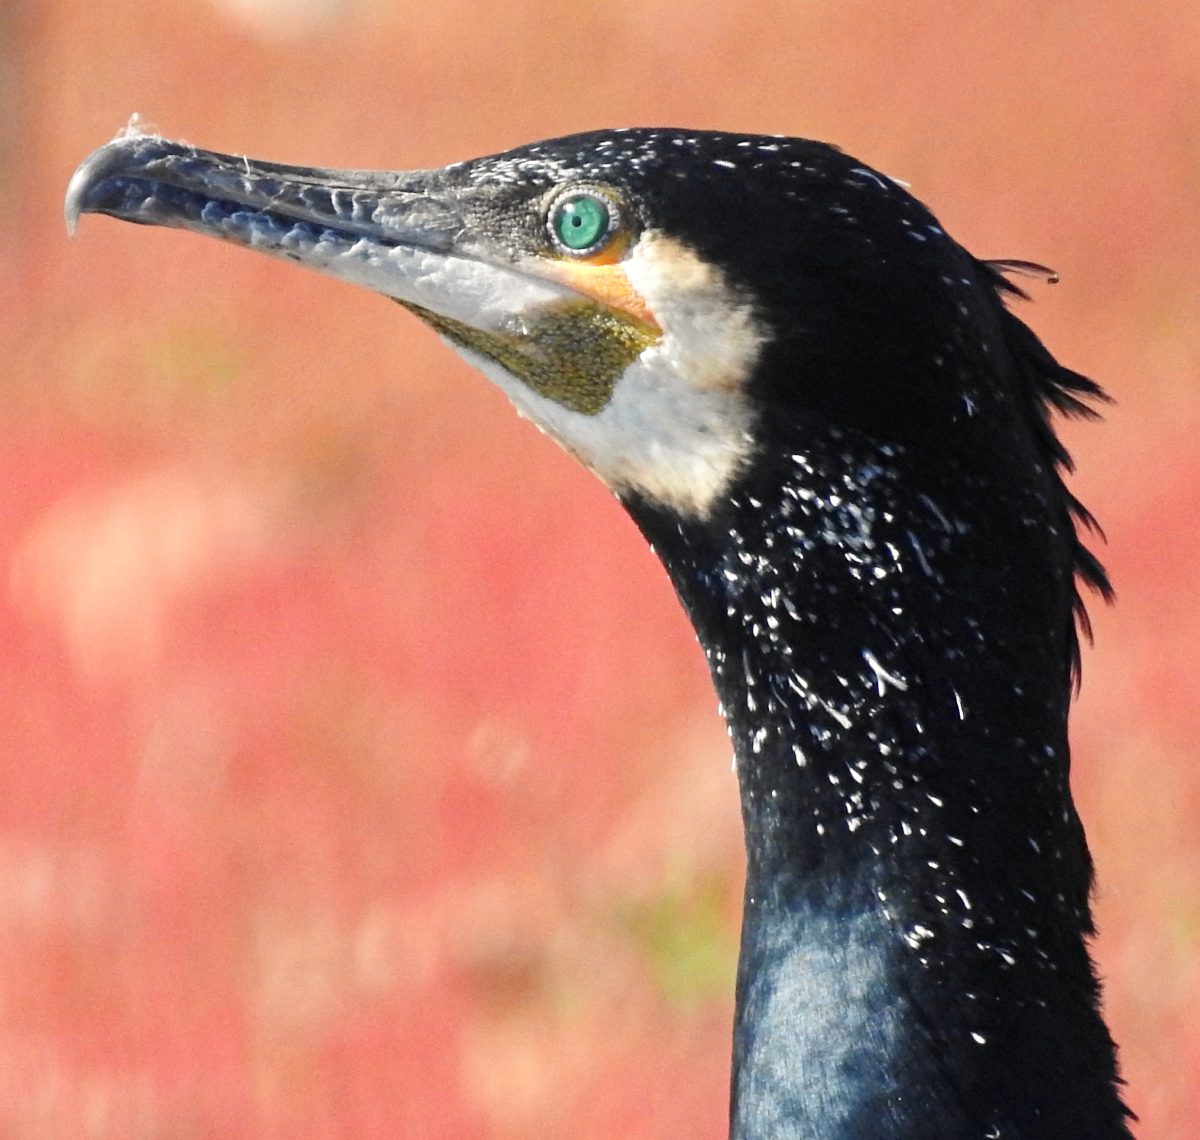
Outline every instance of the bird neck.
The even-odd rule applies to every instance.
[[[753,467],[717,515],[698,523],[634,502],[627,504],[667,567],[706,652],[734,745],[748,858],[735,1024],[732,1128],[736,1138],[1100,1138],[1129,1136],[1115,1084],[1114,1047],[1098,1012],[1098,988],[1087,951],[1091,865],[1068,785],[1067,711],[1070,697],[1072,566],[1065,507],[1041,472],[1031,485],[978,486],[955,472],[916,470],[900,450],[832,432],[779,449],[779,462]]]

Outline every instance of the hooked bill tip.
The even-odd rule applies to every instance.
[[[126,162],[131,151],[143,140],[154,140],[159,137],[142,128],[139,116],[135,113],[111,141],[93,152],[78,167],[69,182],[64,203],[64,215],[68,237],[75,237],[80,215],[88,210],[87,198],[89,190],[117,168]]]
[[[83,202],[91,177],[89,167],[90,157],[73,174],[68,186],[64,203],[64,212],[66,229],[69,239],[75,236],[80,215],[83,211]]]

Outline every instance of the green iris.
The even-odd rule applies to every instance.
[[[595,250],[611,232],[612,216],[608,203],[597,194],[580,192],[568,195],[556,202],[551,212],[550,225],[553,234],[559,242],[569,250],[578,252]]]

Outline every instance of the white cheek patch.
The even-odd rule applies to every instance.
[[[519,410],[554,437],[616,492],[634,491],[667,508],[692,517],[705,517],[728,489],[752,454],[755,414],[744,388],[766,337],[749,304],[724,281],[719,272],[673,240],[647,232],[623,264],[631,283],[645,300],[663,336],[641,354],[615,383],[611,399],[597,415],[585,415],[539,394],[496,363],[458,346],[453,346],[507,393]]]
[[[743,390],[767,336],[747,299],[738,295],[716,267],[706,262],[681,243],[653,231],[643,234],[625,265],[629,281],[647,301],[665,335],[663,345],[671,355],[671,365],[689,386],[699,389]]]

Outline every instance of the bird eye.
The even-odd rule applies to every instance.
[[[572,253],[593,253],[602,248],[616,228],[615,206],[599,194],[591,191],[573,191],[557,199],[551,208],[548,220],[550,232],[557,243]]]

